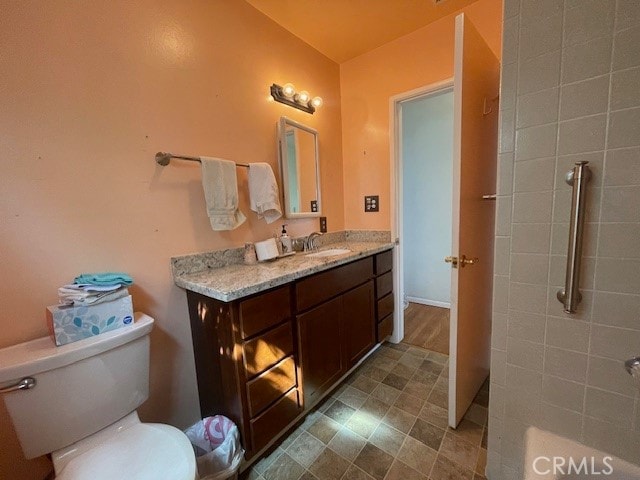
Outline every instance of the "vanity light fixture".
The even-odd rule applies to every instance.
[[[288,105],[306,112],[312,114],[314,113],[316,109],[322,106],[323,102],[322,98],[318,96],[311,98],[310,94],[306,91],[297,92],[293,84],[288,83],[283,86],[273,84],[270,88],[270,92],[273,99],[278,102]]]

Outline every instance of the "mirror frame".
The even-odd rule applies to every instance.
[[[280,172],[284,204],[284,213],[286,218],[310,218],[322,216],[321,183],[320,178],[319,146],[318,137],[318,132],[314,129],[282,115],[278,123],[278,139],[279,161]],[[293,126],[314,135],[316,181],[316,185],[318,208],[318,212],[292,212],[290,209],[290,193],[288,188],[289,182],[288,155],[288,150],[286,147],[286,134],[287,126]]]

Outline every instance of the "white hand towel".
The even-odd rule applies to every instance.
[[[249,163],[248,181],[251,210],[257,213],[259,218],[263,218],[268,223],[273,223],[282,216],[282,210],[280,204],[278,186],[271,166],[267,163]]]
[[[217,231],[235,229],[247,219],[239,209],[237,178],[235,162],[221,159],[206,157],[201,157],[202,181],[208,213],[212,229]]]

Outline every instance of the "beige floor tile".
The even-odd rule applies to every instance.
[[[386,376],[382,383],[386,385],[390,386],[400,391],[404,389],[409,380],[398,375],[392,372]]]
[[[380,382],[388,375],[389,371],[381,369],[373,365],[368,365],[364,370],[363,368],[362,374],[371,378],[376,381]]]
[[[307,430],[307,432],[314,436],[325,444],[328,444],[333,437],[340,429],[342,426],[330,418],[322,414]]]
[[[380,418],[374,416],[362,410],[358,410],[344,425],[355,433],[366,439],[368,439],[380,423]]]
[[[485,475],[486,466],[487,458],[487,450],[483,448],[480,448],[478,458],[475,469],[475,473],[482,475]]]
[[[426,476],[413,469],[399,460],[396,459],[393,463],[386,476],[384,480],[427,480]]]
[[[398,397],[393,405],[413,415],[417,416],[420,412],[424,403],[424,400],[418,397],[413,396],[403,391]]]
[[[371,378],[366,376],[367,375],[359,374],[354,380],[351,385],[353,387],[367,394],[369,394],[375,389],[379,382],[376,381]]]
[[[416,422],[409,433],[410,436],[423,443],[434,450],[439,450],[445,431],[442,429],[430,424],[419,418],[416,421]]]
[[[297,462],[285,452],[281,455],[267,468],[263,474],[263,477],[267,480],[297,480],[304,473],[305,468]]]
[[[423,359],[412,354],[407,352],[398,360],[398,362],[412,368],[417,369],[422,363]]]
[[[361,407],[368,397],[368,394],[357,389],[350,386],[346,389],[339,395],[338,400],[351,407],[357,409]]]
[[[355,411],[355,409],[343,403],[339,400],[336,400],[323,414],[332,419],[340,424],[344,424],[353,414]]]
[[[469,408],[463,417],[469,420],[480,425],[484,425],[487,423],[488,415],[488,409],[478,404],[473,403]]]
[[[415,380],[409,380],[403,390],[404,392],[422,399],[426,400],[430,394],[431,390],[437,379],[436,377],[433,377],[433,383],[429,384]]]
[[[451,461],[442,455],[438,455],[431,472],[430,476],[430,480],[473,480],[473,472],[467,470]]]
[[[449,431],[445,434],[440,447],[439,453],[447,458],[469,470],[475,470],[479,452],[479,446],[470,443]]]
[[[342,477],[349,467],[351,462],[350,462],[328,448],[323,451],[309,468],[310,471],[320,480],[338,480]]]
[[[374,390],[371,394],[371,397],[377,398],[379,400],[388,405],[392,405],[400,395],[401,391],[388,385],[381,383]]]
[[[393,457],[371,443],[367,443],[362,450],[356,459],[354,464],[373,477],[378,480],[383,480],[393,462]]]
[[[412,378],[416,371],[415,367],[408,366],[404,364],[399,362],[394,368],[392,372],[397,375],[408,380]]]
[[[397,361],[403,354],[404,353],[400,351],[386,346],[382,346],[380,349],[380,354]]]
[[[373,480],[373,477],[372,477],[354,464],[352,464],[342,478],[344,480]]]
[[[443,408],[428,402],[426,402],[423,407],[418,417],[432,424],[444,429],[448,427],[448,414],[447,410]]]
[[[396,456],[404,442],[405,434],[383,423],[381,423],[369,438],[369,442],[373,444],[391,455]]]
[[[331,440],[328,445],[329,448],[343,457],[350,461],[354,461],[366,443],[365,439],[348,428],[342,428]]]
[[[430,448],[423,443],[409,436],[407,436],[397,456],[397,458],[417,471],[429,473],[435,461],[438,452]]]
[[[416,420],[416,416],[395,407],[391,407],[383,419],[384,423],[396,429],[405,434],[409,432]]]
[[[360,411],[368,414],[380,420],[385,416],[390,407],[390,404],[386,403],[372,396],[368,398],[368,399],[359,410]]]
[[[317,477],[310,472],[309,471],[305,471],[299,480],[318,480]]]
[[[286,451],[290,457],[305,467],[309,467],[315,460],[320,453],[324,450],[325,446],[321,441],[305,431],[293,442]]]
[[[455,430],[449,428],[449,431],[459,437],[475,446],[479,446],[481,444],[483,433],[483,427],[466,419],[464,417]]]

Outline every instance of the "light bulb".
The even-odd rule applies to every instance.
[[[297,98],[298,102],[306,105],[308,102],[310,98],[310,96],[308,92],[306,91],[301,91],[297,96]]]
[[[314,108],[318,108],[322,106],[323,104],[323,100],[321,97],[317,96],[311,100],[311,104]]]
[[[286,83],[282,88],[282,92],[285,97],[289,98],[293,98],[296,92],[295,89],[294,85],[290,83]]]

